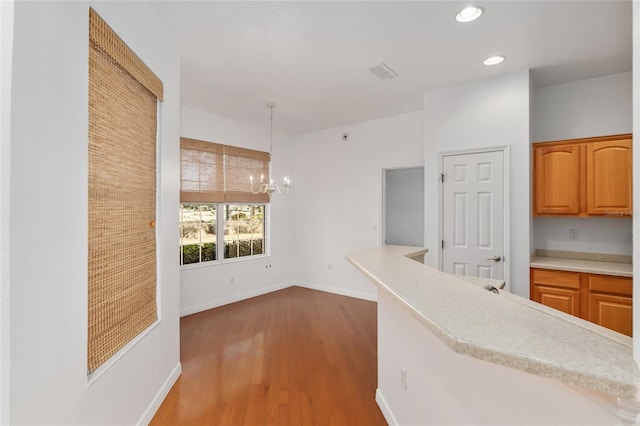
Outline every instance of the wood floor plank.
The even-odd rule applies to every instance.
[[[375,401],[377,378],[377,324],[376,303],[297,287],[286,289],[185,317],[181,319],[181,351],[182,373],[151,421],[151,425],[247,425],[387,425]]]

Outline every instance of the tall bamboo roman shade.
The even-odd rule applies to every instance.
[[[89,20],[89,94],[88,266],[88,372],[92,372],[157,319],[156,292],[156,157],[157,101],[163,97],[163,84],[97,14],[91,8]]]
[[[221,202],[242,203],[269,203],[269,195],[264,193],[256,194],[251,193],[250,176],[253,176],[256,187],[260,180],[261,175],[268,180],[269,172],[270,153],[186,138],[181,138],[181,203],[217,203]]]

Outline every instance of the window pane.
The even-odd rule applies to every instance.
[[[182,264],[199,263],[199,209],[197,205],[180,205],[180,240],[181,258]]]
[[[201,205],[201,242],[202,246],[201,253],[201,262],[216,260],[216,205]]]
[[[253,255],[264,254],[264,205],[255,205],[252,206],[250,223],[251,225],[250,246],[251,254]]]
[[[216,205],[204,204],[185,204],[181,206],[180,236],[181,258],[181,264],[188,264],[214,260],[216,259],[215,248],[216,244]]]
[[[233,258],[238,257],[239,241],[239,235],[238,220],[241,216],[240,206],[236,205],[225,205],[225,226],[224,230],[225,234],[224,236],[225,246],[224,254],[225,258]]]
[[[259,254],[264,254],[264,205],[227,205],[225,208],[225,258],[241,257]]]

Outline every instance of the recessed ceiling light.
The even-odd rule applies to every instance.
[[[469,6],[457,12],[456,19],[457,21],[463,23],[470,22],[475,20],[481,16],[484,10],[480,7],[474,6]]]
[[[483,61],[483,64],[486,65],[494,65],[499,64],[505,60],[505,57],[503,56],[491,56]]]

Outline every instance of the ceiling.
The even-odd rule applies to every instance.
[[[632,34],[631,1],[479,1],[472,4],[484,7],[485,12],[478,20],[464,25],[455,21],[456,11],[469,4],[456,1],[258,1],[161,1],[149,2],[178,42],[182,55],[182,105],[262,126],[269,124],[268,102],[275,102],[274,128],[287,133],[300,133],[422,109],[422,94],[427,91],[531,68],[534,85],[541,87],[631,70]],[[398,74],[397,78],[380,80],[367,69],[384,62]],[[490,67],[481,64],[485,58],[496,54],[507,56],[502,64]]]

